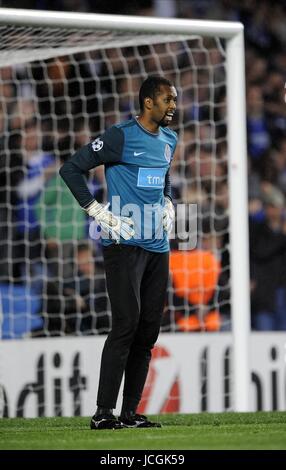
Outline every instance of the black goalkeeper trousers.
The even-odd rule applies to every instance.
[[[108,336],[103,349],[101,363],[99,385],[97,399],[97,406],[104,408],[115,408],[122,379],[124,373],[123,406],[135,410],[140,400],[147,376],[152,349],[158,337],[164,305],[165,303],[169,269],[169,252],[159,253],[147,251],[139,247],[119,244],[103,248],[108,294],[110,299],[112,314],[112,329]]]

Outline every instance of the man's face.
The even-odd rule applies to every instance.
[[[92,253],[90,250],[86,249],[78,252],[77,257],[78,268],[81,273],[88,277],[90,277],[94,276],[95,272],[95,267]]]
[[[160,87],[160,93],[157,93],[153,101],[151,98],[152,107],[150,111],[151,119],[158,125],[164,127],[168,126],[171,122],[176,109],[177,95],[176,89],[172,86],[162,85]]]

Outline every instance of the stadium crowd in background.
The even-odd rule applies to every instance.
[[[0,154],[0,173],[1,259],[0,284],[22,283],[24,279],[31,279],[35,293],[43,298],[41,313],[45,323],[38,334],[90,333],[85,325],[96,325],[104,317],[103,333],[108,329],[106,317],[96,303],[83,300],[85,295],[89,296],[91,287],[71,300],[67,294],[73,288],[72,277],[82,286],[76,254],[88,236],[89,221],[82,212],[78,227],[72,227],[56,211],[51,195],[59,204],[57,170],[60,162],[69,157],[69,149],[75,150],[101,131],[119,120],[115,112],[107,61],[110,60],[113,76],[118,77],[117,90],[119,97],[120,119],[129,118],[132,107],[127,90],[138,90],[138,77],[122,78],[124,73],[116,49],[108,49],[103,57],[97,50],[92,66],[84,61],[84,55],[78,54],[73,62],[66,61],[64,57],[47,61],[44,70],[40,63],[29,72],[23,66],[0,68]],[[26,0],[21,3],[21,8],[64,10],[83,12],[145,15],[233,21],[241,21],[245,26],[247,128],[249,191],[250,245],[252,328],[258,330],[286,330],[286,106],[284,102],[286,70],[286,1],[250,0],[123,0],[119,3],[114,1],[66,0]],[[200,210],[199,215],[200,243],[188,261],[193,273],[192,285],[181,284],[173,269],[178,262],[176,246],[173,245],[169,294],[163,327],[165,331],[191,331],[227,329],[230,323],[229,280],[229,262],[227,228],[228,224],[227,209],[228,202],[226,128],[220,124],[225,118],[225,86],[217,86],[214,119],[216,126],[217,152],[214,159],[209,126],[203,124],[205,117],[210,115],[209,105],[195,107],[191,90],[184,93],[183,101],[177,105],[183,109],[184,121],[190,123],[179,137],[177,156],[174,161],[172,178],[174,202],[198,203]],[[196,296],[197,265],[211,262],[213,278],[204,280],[205,293]],[[101,173],[96,171],[89,182],[90,188],[98,194],[97,199],[104,200],[105,192]],[[217,65],[214,79],[217,84],[225,77],[218,50],[211,54],[211,62]],[[144,49],[146,70],[150,73],[156,72],[156,61]],[[200,122],[200,138],[204,143],[199,150],[199,166],[195,130],[192,123],[196,119]],[[93,248],[97,272],[101,273],[101,246],[95,242]],[[87,320],[67,330],[62,325],[76,325],[76,311],[86,314]],[[188,83],[192,82],[192,73],[181,71],[181,83],[188,90]],[[164,46],[157,45],[156,50],[162,49],[162,68],[166,70],[171,59],[164,52]],[[208,102],[207,87],[200,86],[199,102]],[[103,121],[99,119],[97,93],[106,97],[102,102]],[[72,209],[73,201],[62,195],[62,203],[66,206],[65,214]],[[18,7],[17,2],[3,0],[1,7]],[[211,211],[216,214],[216,225],[211,227],[208,218]],[[200,190],[191,183],[197,176],[203,181]],[[67,273],[62,284],[55,285],[55,279],[64,275],[63,265]],[[130,57],[131,69],[136,71],[136,58]],[[71,255],[70,239],[78,240]],[[208,73],[200,75],[201,84],[208,80]],[[193,289],[194,296],[183,295],[184,290]],[[180,60],[182,71],[187,59],[183,54]],[[30,73],[38,86],[30,87]],[[215,191],[215,197],[210,205],[209,192]],[[182,183],[181,174],[188,177],[188,185]],[[211,179],[214,172],[217,178],[215,189]],[[69,231],[77,230],[76,236],[65,235]],[[49,118],[51,112],[57,117],[56,123]],[[82,118],[84,109],[91,119]],[[45,73],[49,78],[49,87],[44,81]],[[95,85],[93,78],[95,73],[99,79]],[[52,311],[57,321],[50,321]],[[62,78],[67,79],[68,87],[64,86]],[[78,76],[82,79],[83,86],[79,86]],[[97,326],[91,326],[91,330],[97,332]],[[41,126],[35,117],[40,115]],[[212,233],[216,234],[215,240],[211,240]],[[7,148],[12,152],[8,159]],[[36,101],[40,107],[35,111]],[[100,320],[91,321],[92,316]],[[218,313],[217,304],[222,306]]]

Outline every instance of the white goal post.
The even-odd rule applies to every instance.
[[[183,40],[195,36],[214,38],[218,37],[225,41],[226,67],[228,164],[231,276],[231,300],[233,343],[233,410],[238,411],[249,411],[250,366],[249,361],[250,305],[248,235],[247,174],[246,131],[244,51],[243,24],[236,22],[172,19],[148,17],[74,13],[0,8],[0,28],[18,26],[37,28],[60,28],[77,30],[100,31],[99,38],[105,36],[106,31],[114,31],[118,33],[113,41],[121,41],[121,46],[133,45],[137,35],[143,34],[152,35],[155,43],[171,37]],[[26,50],[24,45],[13,49],[12,45],[6,50],[3,42],[0,48],[0,67],[10,64],[19,64],[31,59],[31,48]],[[75,34],[70,47],[71,53],[92,50],[93,46],[83,42],[77,45],[77,38]],[[32,47],[34,60],[52,57],[55,52],[46,48],[44,56],[39,45]],[[62,44],[58,44],[56,53],[60,55]]]

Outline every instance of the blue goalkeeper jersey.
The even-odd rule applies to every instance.
[[[169,170],[177,142],[177,136],[175,132],[167,128],[160,127],[158,133],[152,133],[143,128],[135,118],[109,128],[104,134],[79,150],[61,168],[60,173],[82,207],[87,207],[94,199],[87,186],[84,174],[89,170],[101,164],[105,164],[105,172],[108,194],[109,209],[116,215],[127,216],[133,218],[135,225],[135,236],[129,240],[120,239],[121,243],[131,245],[136,245],[148,250],[156,252],[164,252],[169,250],[168,236],[162,228],[162,208],[164,204],[164,196],[171,196]],[[102,244],[108,245],[115,242],[109,239],[102,237]]]

